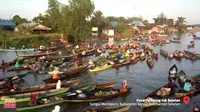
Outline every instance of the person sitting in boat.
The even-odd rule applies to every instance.
[[[171,90],[170,86],[169,88],[168,85],[166,85],[164,86],[159,90],[158,90],[156,94],[159,96],[163,97],[170,94]]]
[[[78,94],[77,97],[78,98],[86,98],[86,96],[81,90],[77,90],[76,93]]]
[[[141,57],[145,56],[144,52],[142,52],[141,55]]]
[[[33,94],[30,99],[28,105],[31,106],[36,106],[42,104],[43,104],[43,102],[38,100],[38,95],[37,94]]]
[[[43,46],[44,45],[40,45],[39,49],[42,50]]]
[[[20,66],[19,62],[17,61],[16,60],[15,67],[15,68],[19,68]]]
[[[80,47],[78,45],[74,48],[78,49]]]
[[[8,81],[7,85],[8,84],[7,88],[8,86],[8,91],[10,91],[14,89],[13,85],[14,87],[14,84],[13,84],[11,79],[4,79]]]
[[[123,80],[122,85],[121,89],[120,87],[120,92],[126,92],[127,90],[128,85],[126,80]]]
[[[84,51],[82,51],[82,55],[86,55],[86,52]]]
[[[93,66],[95,66],[94,62],[90,59],[88,64],[92,67]]]
[[[46,47],[47,46],[42,46],[42,50],[47,50]]]
[[[59,69],[57,66],[52,73],[51,71],[50,74],[52,74],[52,78],[55,79],[59,79],[60,78],[59,75],[60,74]]]
[[[200,110],[197,104],[195,104],[193,110],[193,112],[199,112]]]
[[[127,56],[128,57],[130,53],[130,52],[129,48],[126,52],[125,56]]]
[[[78,67],[77,56],[73,56],[73,63],[75,68]]]
[[[179,87],[176,85],[174,80],[173,79],[168,83],[168,87],[172,89],[170,90],[173,91]]]
[[[173,53],[171,53],[170,56],[170,58],[173,58]]]
[[[5,65],[6,64],[4,60],[2,60],[2,64],[0,65]]]
[[[25,49],[25,45],[24,46],[23,44],[22,49]]]

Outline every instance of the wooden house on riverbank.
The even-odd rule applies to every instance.
[[[38,34],[49,33],[51,30],[51,28],[49,28],[46,26],[40,24],[34,23],[25,23],[18,25],[15,29],[14,31],[18,33],[28,34],[33,33],[34,34]]]

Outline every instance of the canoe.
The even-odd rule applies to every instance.
[[[184,57],[187,59],[194,61],[196,60],[196,57],[192,57],[194,56],[186,53],[185,53]]]
[[[17,112],[22,112],[27,111],[25,112],[29,111],[42,108],[49,107],[51,106],[60,104],[66,102],[65,100],[56,100],[55,102],[44,104],[36,106],[31,107],[29,106],[25,107],[17,108],[16,109]]]
[[[130,65],[131,63],[131,61],[125,61],[121,63],[116,63],[111,67],[115,68],[118,68],[124,66]]]
[[[31,97],[31,95],[36,94],[40,95],[44,95],[54,92],[60,91],[64,89],[70,90],[68,89],[70,89],[68,86],[67,88],[55,89],[45,90],[33,92],[25,93],[10,95],[6,95],[7,96],[10,98],[17,98],[15,99],[19,98],[18,99],[20,98],[24,98]],[[4,96],[5,96],[5,95],[4,95]]]
[[[171,79],[176,80],[177,76],[178,70],[177,66],[174,64],[169,70],[168,75],[168,79],[171,80]],[[171,73],[174,69],[175,74],[171,74]]]
[[[0,52],[28,52],[35,51],[37,50],[32,48],[30,49],[0,49]]]
[[[200,40],[200,37],[193,37],[194,40]]]
[[[161,88],[169,84],[166,84],[162,86],[151,93],[144,98],[146,101],[148,98],[155,99],[163,99],[168,97],[174,94],[176,92],[174,91],[173,91],[168,94],[161,96],[162,95],[157,95],[157,93],[160,89],[161,91]],[[144,108],[146,108],[154,106],[159,106],[154,104],[149,103],[151,104],[145,104],[141,106]],[[148,103],[148,102],[147,101],[147,103]]]
[[[18,61],[20,65],[21,64],[26,60],[24,59],[16,59],[10,62],[7,63],[10,65],[15,65],[16,61]]]
[[[22,87],[20,87],[20,90],[13,91],[9,91],[5,89],[0,91],[0,96],[7,94],[5,95],[11,95],[23,93],[27,93],[32,92],[41,91],[55,89],[56,87],[56,83],[52,83],[54,84],[44,84],[32,86]],[[74,82],[72,81],[66,82],[62,82],[62,87],[69,87],[71,85],[75,84],[80,83],[79,81],[75,80]]]
[[[70,71],[64,72],[62,72],[64,73],[60,75],[60,79],[52,79],[52,77],[51,77],[42,81],[46,82],[44,83],[54,83],[59,81],[57,80],[61,80],[61,81],[74,76],[79,74],[85,70],[87,69],[87,65],[83,66],[82,66],[76,69]]]
[[[21,74],[19,75],[12,76],[10,77],[6,77],[7,79],[11,79],[12,81],[12,82],[22,78],[28,74]],[[1,89],[7,88],[8,84],[7,86],[8,82],[3,80],[6,79],[4,78],[5,79],[0,79],[1,83],[3,81],[4,83],[0,86],[0,90]]]
[[[127,112],[128,111],[130,107],[128,106],[107,106],[109,107],[104,107],[96,108],[85,111],[83,112],[94,112],[94,110],[97,112]]]
[[[195,44],[189,44],[191,45],[187,45],[187,49],[194,48],[195,46]]]
[[[92,68],[88,70],[91,72],[98,72],[104,70],[105,70],[112,67],[114,64],[113,62],[110,62],[110,65],[105,66],[101,67],[97,67],[93,69]]]
[[[29,58],[38,57],[50,55],[58,53],[56,52],[58,51],[55,51],[47,53],[42,53],[30,55],[18,55],[19,58]]]
[[[146,61],[149,68],[152,69],[154,65],[154,59],[147,59],[147,61]]]
[[[114,88],[112,91],[118,92],[113,94],[102,96],[97,96],[99,97],[95,96],[94,95],[96,93],[91,93],[93,94],[93,96],[86,98],[81,98],[73,97],[69,97],[65,95],[66,96],[62,96],[64,100],[65,98],[66,102],[81,103],[82,102],[86,103],[84,102],[93,102],[102,101],[113,98],[123,95],[132,91],[130,90],[133,88],[127,88],[129,89],[125,92],[119,92],[119,89],[114,90]],[[110,91],[103,91],[105,92],[109,92],[110,94]]]
[[[191,55],[193,55],[193,52],[192,52],[185,50],[184,51],[185,53]],[[195,56],[196,60],[200,60],[200,54],[196,54],[196,58]]]
[[[169,57],[167,56],[169,55],[165,53],[163,49],[160,49],[160,55],[161,55],[165,58]]]
[[[7,64],[1,65],[0,64],[0,69],[4,69],[10,66],[10,65],[6,63]]]
[[[27,66],[27,67],[14,68],[11,68],[7,69],[7,72],[15,71],[19,71],[28,70],[31,68]]]
[[[170,42],[175,43],[180,43],[180,40],[170,40]]]
[[[70,88],[63,88],[59,89],[53,89],[47,92],[45,93],[47,94],[39,95],[38,98],[39,99],[47,98],[60,95],[67,92],[69,89]],[[27,102],[30,100],[30,97],[21,97],[23,98],[19,98],[15,99],[16,103],[20,103]],[[0,105],[4,104],[5,102],[2,100],[0,100]]]
[[[173,57],[178,60],[181,60],[184,56],[184,52],[180,51],[176,52],[173,52]],[[183,53],[183,55],[180,55],[180,53]]]
[[[45,50],[38,49],[41,51],[53,50],[54,51],[65,47],[65,45],[62,45],[58,46],[50,47]]]
[[[200,109],[198,105],[195,103],[195,105],[193,107],[193,112],[199,112]],[[195,110],[195,108],[196,108],[196,109]]]

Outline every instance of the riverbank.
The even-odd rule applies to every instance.
[[[13,47],[20,48],[24,45],[26,45],[28,47],[32,47],[33,44],[38,45],[44,45],[48,46],[48,40],[53,39],[59,39],[61,35],[57,33],[41,34],[39,35],[35,34],[25,35],[17,33],[4,31],[0,33],[0,48],[6,48]]]

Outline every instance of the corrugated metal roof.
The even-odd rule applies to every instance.
[[[114,21],[110,23],[113,25],[112,26],[116,27],[118,24],[118,22]]]
[[[141,24],[143,22],[139,21],[133,21],[132,24],[137,25]]]
[[[0,22],[0,26],[16,26],[16,23],[14,22]]]

